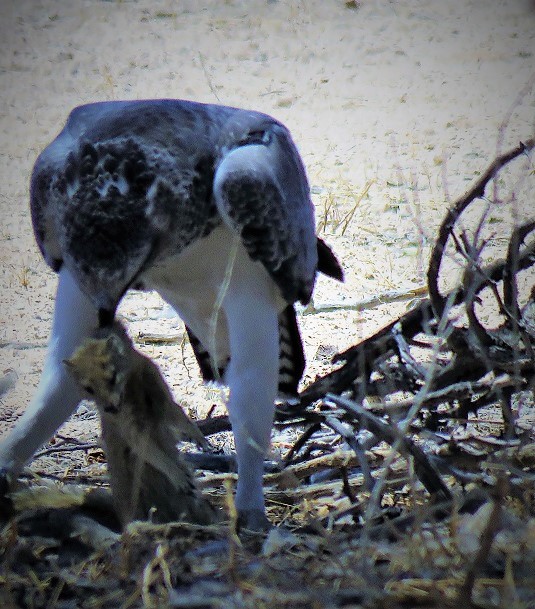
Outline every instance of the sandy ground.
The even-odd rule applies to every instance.
[[[535,96],[529,85],[535,74],[535,3],[531,0],[427,0],[346,2],[339,0],[301,2],[246,0],[209,1],[1,0],[0,23],[0,370],[15,369],[19,382],[1,401],[0,432],[9,427],[27,404],[39,379],[52,314],[55,278],[42,261],[34,243],[28,208],[28,180],[36,155],[56,135],[73,105],[99,100],[171,97],[241,106],[268,112],[288,125],[301,151],[310,179],[320,227],[343,261],[348,281],[342,285],[320,279],[315,303],[348,302],[394,290],[405,291],[423,285],[430,240],[449,203],[466,189],[497,153],[534,134]],[[344,312],[305,316],[301,322],[309,362],[308,379],[325,367],[325,355],[354,343],[404,310],[409,302],[352,313]],[[217,397],[201,386],[189,346],[141,345],[145,352],[155,357],[182,403],[202,414]],[[121,307],[135,337],[141,332],[182,335],[181,322],[167,315],[156,295],[131,295]],[[96,437],[95,415],[83,405],[65,431],[87,439]],[[523,207],[516,212],[529,215],[533,210]]]

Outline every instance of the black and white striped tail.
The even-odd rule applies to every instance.
[[[223,377],[229,360],[219,363],[217,372],[214,368],[212,359],[208,351],[201,342],[195,335],[187,325],[186,327],[188,337],[204,381],[208,382],[213,381],[219,382]]]
[[[297,322],[295,310],[293,305],[289,305],[279,314],[279,343],[280,347],[279,364],[279,395],[282,397],[296,397],[298,394],[298,385],[302,377],[305,366],[305,358],[299,328]]]
[[[305,369],[305,358],[299,330],[293,305],[289,305],[279,314],[279,342],[280,346],[279,365],[279,382],[278,389],[280,397],[295,397],[298,393],[298,385]],[[204,381],[220,381],[224,376],[228,360],[219,364],[217,372],[213,369],[213,363],[209,353],[190,329],[186,327],[187,333]]]

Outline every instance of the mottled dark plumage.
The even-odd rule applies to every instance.
[[[107,102],[82,106],[73,110],[63,131],[38,159],[32,177],[31,206],[36,238],[46,260],[56,270],[64,262],[99,308],[114,308],[122,295],[147,267],[166,257],[178,254],[193,241],[209,234],[222,221],[212,197],[214,174],[225,155],[234,150],[256,144],[269,151],[270,165],[263,164],[252,173],[247,166],[231,171],[221,186],[222,208],[238,231],[250,256],[261,261],[273,277],[287,300],[307,302],[311,294],[317,259],[314,231],[304,170],[286,129],[272,118],[260,113],[174,100],[142,102]]]

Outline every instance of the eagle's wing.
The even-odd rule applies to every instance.
[[[300,301],[306,303],[310,300],[318,264],[318,250],[315,232],[314,213],[305,172],[297,150],[287,130],[278,123],[266,120],[250,126],[248,131],[238,141],[222,148],[221,159],[216,169],[214,180],[214,199],[223,221],[238,234],[251,259],[261,262],[279,288],[285,300],[289,303]]]

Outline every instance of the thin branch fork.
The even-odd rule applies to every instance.
[[[350,431],[346,425],[333,416],[325,416],[325,424],[328,426],[341,436],[347,442],[354,452],[358,460],[363,476],[366,488],[370,491],[372,491],[375,483],[373,476],[371,475],[371,471],[363,449],[354,431]]]
[[[438,236],[432,251],[427,275],[429,292],[434,314],[438,319],[443,316],[447,300],[440,292],[438,285],[438,277],[443,256],[447,242],[457,221],[466,208],[476,199],[483,197],[488,184],[505,165],[522,154],[531,151],[535,146],[535,138],[530,138],[515,148],[495,159],[475,184],[448,212],[439,229]]]

